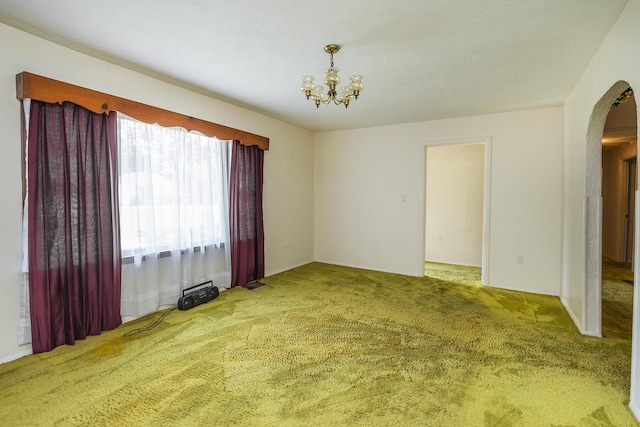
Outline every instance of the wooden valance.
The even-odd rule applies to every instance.
[[[170,111],[111,95],[74,85],[26,72],[16,74],[16,95],[19,100],[28,98],[44,102],[61,104],[66,101],[79,105],[95,113],[101,114],[116,111],[146,123],[157,123],[162,126],[169,127],[181,127],[189,130],[198,131],[208,136],[224,140],[239,140],[243,145],[250,146],[256,145],[263,150],[269,150],[269,138]]]

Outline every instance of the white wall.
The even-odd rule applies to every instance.
[[[313,261],[313,135],[307,131],[233,105],[212,99],[53,44],[7,26],[0,24],[0,151],[0,198],[4,205],[0,212],[0,293],[0,363],[31,352],[30,346],[17,346],[20,270],[22,249],[21,230],[22,202],[20,104],[15,95],[15,74],[26,71],[152,105],[269,137],[271,149],[265,154],[264,187],[265,242],[266,275],[272,274]],[[286,249],[283,244],[284,240],[289,243]]]
[[[480,267],[482,263],[484,162],[484,144],[457,144],[430,147],[426,148],[426,216],[425,261]]]
[[[587,246],[586,235],[585,200],[599,196],[595,194],[588,194],[586,183],[599,173],[598,163],[586,160],[587,133],[594,108],[614,84],[623,81],[631,85],[635,90],[637,98],[640,87],[640,55],[638,55],[637,42],[640,38],[640,0],[630,0],[623,12],[569,96],[565,103],[565,126],[563,210],[563,278],[562,299],[580,330],[589,329],[585,323],[588,318],[584,311],[588,291],[585,287],[586,271],[589,267],[586,261]],[[636,415],[640,415],[640,396],[637,391],[640,384],[638,341],[640,330],[639,310],[640,306],[640,293],[634,292],[633,350],[632,359],[631,398],[630,406]],[[636,220],[636,248],[638,240],[638,214]],[[636,282],[638,282],[640,269],[636,269]],[[639,257],[636,249],[636,265]]]
[[[418,276],[423,275],[425,220],[425,175],[424,146],[439,145],[445,140],[480,139],[490,137],[492,142],[491,167],[489,261],[489,285],[499,287],[559,296],[561,280],[561,202],[563,114],[561,107],[516,112],[321,133],[315,135],[315,257],[317,261]],[[524,255],[524,264],[516,264],[516,255]]]

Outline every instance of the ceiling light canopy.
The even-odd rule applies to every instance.
[[[357,99],[360,93],[364,88],[362,81],[363,75],[354,75],[350,76],[351,82],[348,86],[343,86],[339,97],[335,88],[340,84],[340,79],[338,75],[339,69],[334,66],[333,55],[340,50],[340,46],[335,44],[329,44],[324,49],[331,57],[330,67],[325,70],[326,74],[324,82],[329,88],[326,99],[323,93],[324,87],[313,83],[314,77],[310,75],[306,75],[302,77],[302,82],[301,89],[305,94],[307,99],[313,99],[317,108],[321,104],[328,104],[332,101],[337,105],[344,104],[346,109],[352,99]]]

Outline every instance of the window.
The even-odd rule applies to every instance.
[[[204,247],[219,247],[228,242],[228,204],[225,200],[228,196],[228,146],[231,141],[224,141],[180,128],[170,128],[146,124],[119,113],[118,118],[119,188],[121,243],[123,257],[140,257],[151,254]]]
[[[29,73],[24,71],[16,76],[16,97],[27,105],[30,99],[52,104],[73,103],[97,114],[114,113],[119,119],[118,168],[119,218],[111,218],[121,229],[121,255],[133,261],[122,266],[121,309],[122,316],[139,316],[155,311],[161,306],[175,303],[183,288],[207,280],[212,280],[216,286],[225,288],[248,283],[245,276],[264,277],[264,247],[262,221],[262,177],[263,151],[269,149],[269,138],[248,132]],[[240,183],[240,179],[248,179],[256,182],[255,218],[246,212],[246,202],[240,198],[242,191],[234,190]],[[260,153],[248,167],[236,168],[233,179],[229,175],[232,156],[244,151],[255,151]],[[233,233],[234,241],[229,238],[230,231],[250,227],[249,222],[257,224],[254,238],[242,240],[241,233]],[[23,304],[21,323],[29,329],[29,306]],[[237,251],[235,267],[236,277],[232,283],[231,254],[232,246]],[[233,194],[234,220],[229,221],[229,203]],[[28,294],[26,272],[23,285],[23,294]],[[159,255],[168,251],[172,256],[161,259]],[[181,135],[166,139],[165,132]],[[143,123],[161,123],[162,127]],[[220,140],[202,135],[216,135]],[[186,129],[203,133],[189,133]],[[161,132],[162,138],[154,137]]]

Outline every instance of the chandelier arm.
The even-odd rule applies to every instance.
[[[318,101],[321,103],[326,105],[330,103],[332,98],[330,97],[320,99],[316,98],[314,99]]]

